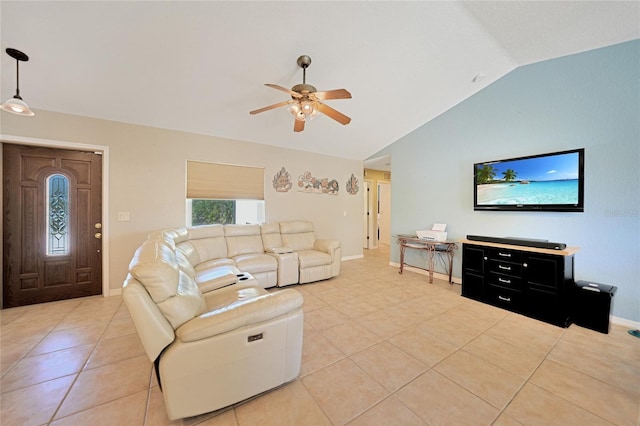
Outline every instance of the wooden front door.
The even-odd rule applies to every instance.
[[[102,293],[101,243],[102,234],[101,215],[101,199],[102,157],[96,153],[3,144],[3,262],[3,308],[12,307],[99,294]]]

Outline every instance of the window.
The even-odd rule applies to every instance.
[[[197,199],[187,199],[187,222],[188,226],[195,226],[220,223],[225,224],[260,223],[264,222],[264,200],[219,200]]]
[[[55,174],[48,177],[46,181],[46,225],[47,235],[46,242],[47,246],[46,249],[47,255],[69,255],[69,249],[69,183],[68,178],[60,174]]]
[[[263,222],[265,217],[264,198],[264,169],[253,167],[191,161],[187,161],[187,225],[194,226],[217,223],[226,224],[257,223]]]

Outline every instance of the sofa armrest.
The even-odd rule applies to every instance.
[[[175,337],[174,331],[172,327],[153,301],[143,286],[139,282],[129,275],[126,279],[122,293],[123,298],[132,319],[138,335],[149,359],[153,363],[163,350],[163,349],[174,341]]]
[[[314,250],[322,251],[332,256],[332,260],[336,250],[341,247],[341,243],[339,240],[327,239],[317,239],[314,244]]]
[[[267,254],[275,258],[278,264],[277,275],[277,286],[282,287],[288,285],[297,284],[299,281],[299,264],[298,255],[295,251],[287,252],[271,252],[267,251]]]
[[[203,294],[229,285],[236,284],[238,280],[237,274],[231,268],[215,268],[214,269],[201,271],[196,274],[195,281]]]
[[[236,300],[226,305],[202,314],[184,324],[176,330],[177,337],[183,342],[190,342],[208,338],[242,327],[275,318],[300,308],[303,302],[302,294],[294,290],[289,289],[245,299]]]

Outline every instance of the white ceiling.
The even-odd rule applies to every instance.
[[[30,61],[20,64],[20,85],[23,98],[34,110],[47,110],[254,142],[363,160],[495,81],[518,66],[640,38],[640,2],[596,1],[493,2],[429,1],[352,1],[336,2],[234,1],[112,2],[8,1],[0,1],[2,59],[1,94],[3,101],[15,94],[15,61],[3,51],[9,46],[29,54]],[[354,99],[325,102],[353,119],[346,127],[322,115],[308,124],[303,133],[293,133],[293,118],[282,108],[251,116],[248,111],[288,99],[288,95],[262,85],[267,82],[289,87],[302,82],[302,72],[295,62],[302,53],[311,56],[313,62],[307,71],[307,82],[322,90],[347,88]]]

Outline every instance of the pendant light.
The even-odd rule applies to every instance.
[[[13,58],[16,59],[16,79],[17,83],[16,94],[0,106],[2,110],[15,114],[25,116],[34,116],[35,114],[23,100],[20,95],[19,84],[19,61],[28,61],[29,59],[27,55],[20,51],[12,48],[7,48],[6,53]]]

